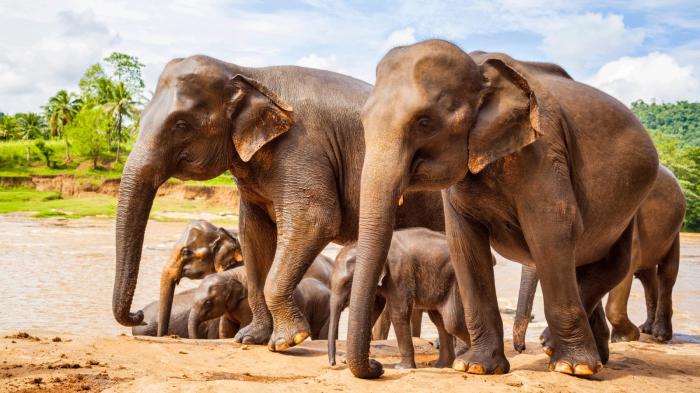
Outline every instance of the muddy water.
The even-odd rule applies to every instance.
[[[131,331],[115,323],[111,313],[111,301],[114,272],[114,221],[93,219],[66,220],[62,219],[32,219],[19,216],[0,215],[0,233],[3,249],[0,253],[0,330],[41,329],[90,335],[116,334]],[[700,235],[689,235],[682,238],[682,256],[680,272],[674,293],[674,329],[679,339],[700,335]],[[170,251],[186,223],[165,223],[150,221],[147,229],[138,284],[132,310],[139,309],[157,298],[159,275]],[[499,304],[502,310],[506,337],[511,336],[512,315],[506,311],[515,308],[520,274],[520,265],[499,258],[495,271],[497,281]],[[635,279],[628,311],[634,323],[639,324],[645,320],[644,298],[641,286]],[[535,319],[528,334],[528,340],[534,340],[545,326],[541,294],[538,289],[534,309]],[[438,336],[426,316],[422,336],[430,338]],[[179,291],[196,286],[197,282],[182,279]],[[340,335],[344,339],[346,315],[342,315]],[[339,247],[331,246],[325,252],[333,256]]]

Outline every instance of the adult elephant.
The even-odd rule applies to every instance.
[[[378,281],[391,239],[396,202],[406,190],[443,190],[447,237],[472,340],[471,350],[455,360],[454,369],[481,374],[509,372],[509,364],[504,354],[502,321],[498,310],[490,245],[506,258],[535,266],[543,287],[546,318],[552,334],[550,369],[569,374],[590,375],[601,369],[608,342],[595,341],[590,327],[600,328],[602,313],[593,313],[602,296],[622,280],[629,266],[632,218],[654,182],[658,168],[658,156],[647,132],[627,107],[606,94],[572,80],[562,69],[554,65],[518,61],[502,54],[475,52],[468,54],[447,41],[433,40],[391,50],[377,66],[377,82],[362,112],[367,149],[362,172],[357,266],[351,294],[347,362],[355,376],[374,379],[382,374],[381,364],[368,359],[371,307]]]
[[[609,294],[606,306],[607,317],[613,327],[611,342],[639,340],[640,331],[651,335],[657,340],[662,342],[672,339],[672,291],[678,273],[679,261],[680,233],[685,213],[686,203],[681,187],[671,171],[664,166],[660,166],[658,175],[651,191],[641,205],[635,219],[630,268],[624,278]],[[523,265],[521,283],[516,315],[513,327],[513,346],[519,353],[525,349],[525,336],[529,322],[538,279],[535,268]],[[647,320],[638,328],[630,321],[627,312],[627,305],[634,275],[642,281],[646,298]]]
[[[336,73],[292,66],[246,68],[204,56],[194,56],[169,62],[159,79],[154,96],[142,113],[139,136],[124,168],[119,193],[116,229],[116,272],[113,295],[113,314],[119,323],[129,326],[141,324],[143,313],[130,311],[138,274],[145,228],[156,191],[169,177],[201,180],[213,178],[228,170],[234,175],[240,194],[240,234],[248,281],[249,301],[253,314],[252,322],[237,333],[235,341],[260,344],[267,342],[272,351],[282,350],[301,342],[309,335],[309,325],[292,299],[292,293],[317,254],[331,241],[345,243],[358,237],[359,185],[365,147],[359,112],[371,89],[367,83]],[[435,230],[445,230],[440,195],[434,192],[409,194],[396,214],[396,227],[424,226]]]

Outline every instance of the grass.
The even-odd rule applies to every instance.
[[[91,217],[114,218],[116,211],[116,198],[108,195],[92,193],[85,193],[78,197],[63,197],[59,192],[41,191],[24,188],[0,188],[0,214],[19,212],[28,212],[30,216],[39,218],[56,217],[72,218]],[[198,201],[162,198],[156,198],[151,214],[151,218],[160,221],[189,221],[189,218],[175,218],[164,216],[165,212],[188,213],[194,214],[201,213],[236,215],[235,219],[221,218],[212,220],[216,222],[226,223],[237,222],[237,213],[229,206],[216,205],[203,201]]]

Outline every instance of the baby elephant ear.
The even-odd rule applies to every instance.
[[[238,74],[232,78],[230,82],[233,88],[233,92],[228,107],[228,114],[233,123],[232,137],[233,143],[240,157],[244,162],[248,162],[257,151],[267,143],[289,130],[295,124],[295,117],[292,107],[285,102],[272,91],[257,80]]]
[[[469,160],[468,164],[470,172],[477,173],[489,164],[499,159],[517,151],[537,140],[542,134],[540,127],[540,109],[537,96],[525,77],[501,59],[492,58],[485,61],[482,65],[483,76],[489,82],[480,106],[476,122],[469,136]]]

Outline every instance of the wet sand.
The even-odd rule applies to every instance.
[[[390,368],[398,361],[395,341],[373,343],[373,354],[387,366],[387,373],[380,383],[356,380],[343,365],[331,369],[327,364],[324,341],[308,342],[286,354],[270,354],[265,347],[242,348],[229,340],[201,341],[128,337],[130,329],[119,326],[111,315],[112,282],[114,275],[114,220],[86,219],[35,219],[8,215],[0,217],[5,249],[1,254],[0,297],[4,308],[0,316],[0,337],[11,337],[21,330],[39,337],[38,341],[27,338],[0,338],[0,391],[16,390],[73,391],[81,389],[123,391],[210,391],[238,389],[244,391],[292,390],[321,391],[353,389],[409,392],[431,389],[455,390],[469,388],[497,391],[623,391],[700,391],[700,285],[700,235],[683,235],[680,273],[674,292],[674,341],[666,345],[646,341],[612,345],[611,362],[602,373],[589,381],[546,372],[546,357],[535,340],[545,326],[541,295],[537,294],[534,310],[535,318],[528,333],[528,351],[517,355],[508,340],[506,348],[513,372],[505,376],[469,376],[448,370],[421,369],[414,371],[397,371]],[[138,309],[157,298],[160,270],[186,223],[167,223],[150,221],[147,230],[138,284],[132,310]],[[506,339],[511,336],[512,312],[516,303],[520,274],[520,265],[499,258],[495,270]],[[645,318],[644,299],[640,284],[636,279],[628,309],[633,323],[640,324]],[[427,341],[417,341],[420,368],[438,357]],[[432,339],[438,335],[426,316],[422,337]],[[183,280],[178,291],[197,286],[197,281]],[[345,314],[341,321],[340,338],[344,340],[346,332]],[[331,246],[324,252],[333,256],[339,247]],[[50,340],[60,336],[60,343]]]

